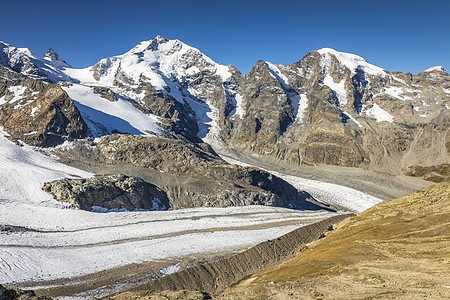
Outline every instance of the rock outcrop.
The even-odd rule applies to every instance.
[[[79,111],[73,102],[65,92],[57,85],[43,82],[11,71],[0,65],[0,126],[15,140],[20,140],[31,145],[44,147],[55,146],[67,140],[83,138],[88,135],[88,128]]]
[[[303,191],[299,191],[289,183],[269,173],[256,168],[228,164],[217,155],[207,143],[195,144],[185,139],[138,136],[119,134],[112,134],[103,138],[89,147],[75,146],[66,151],[59,152],[62,161],[69,163],[75,158],[76,161],[85,161],[82,167],[96,173],[112,173],[119,172],[138,177],[157,186],[165,192],[173,209],[192,207],[211,206],[220,207],[250,205],[264,205],[297,208],[302,209],[319,209],[327,207],[317,205],[311,195]]]
[[[69,203],[78,208],[86,210],[99,209],[119,209],[134,210],[138,209],[151,210],[166,210],[170,208],[170,204],[166,195],[163,191],[154,185],[140,179],[118,174],[120,175],[98,176],[88,179],[66,179],[58,180],[45,184],[42,189],[47,192],[53,194],[56,200]]]
[[[23,290],[17,289],[12,289],[14,288],[9,289],[1,285],[0,286],[0,299],[3,300],[51,300],[51,298],[49,297],[41,296],[37,296],[34,291]]]

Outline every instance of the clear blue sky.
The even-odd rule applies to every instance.
[[[417,73],[431,66],[441,65],[450,72],[450,0],[397,1],[393,0],[362,1],[329,0],[288,1],[280,0],[264,1],[235,1],[195,0],[141,1],[129,0],[121,1],[49,0],[19,1],[2,1],[0,8],[0,40],[18,47],[28,47],[41,58],[47,48],[52,47],[74,67],[86,67],[94,64],[101,58],[124,53],[141,41],[151,39],[159,34],[170,39],[176,38],[200,50],[217,62],[227,65],[232,63],[244,73],[248,73],[258,59],[268,60],[274,63],[290,64],[302,58],[307,52],[326,47],[363,56],[367,61],[389,70]]]

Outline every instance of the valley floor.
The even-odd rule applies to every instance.
[[[1,135],[0,143],[0,224],[20,227],[17,232],[2,232],[0,243],[0,282],[4,284],[15,284],[22,288],[32,288],[48,295],[59,296],[75,294],[80,298],[95,296],[103,296],[129,288],[136,280],[151,279],[148,274],[159,276],[178,270],[189,260],[230,253],[282,235],[294,229],[336,214],[324,211],[300,211],[281,208],[256,206],[220,208],[200,208],[169,211],[144,211],[97,213],[68,208],[40,189],[45,182],[67,177],[76,178],[94,176],[91,173],[67,166],[27,145],[17,146]],[[352,211],[360,212],[379,202],[381,199],[355,189],[285,174],[275,173],[298,188],[308,191],[318,200]],[[123,278],[116,280],[113,274],[122,274]]]

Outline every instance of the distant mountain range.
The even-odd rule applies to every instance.
[[[450,75],[441,67],[432,67],[416,75],[388,71],[367,62],[361,57],[327,48],[307,53],[301,60],[290,65],[280,65],[261,60],[245,75],[233,66],[224,66],[215,62],[196,49],[176,40],[169,40],[159,36],[151,40],[142,42],[125,54],[103,59],[90,68],[74,69],[51,48],[41,59],[25,48],[17,48],[0,41],[0,125],[12,138],[35,146],[50,147],[68,141],[101,137],[115,133],[150,136],[160,136],[196,145],[208,143],[218,152],[233,153],[285,166],[313,165],[320,164],[357,167],[395,174],[405,173],[436,181],[446,180],[448,174],[450,143]]]

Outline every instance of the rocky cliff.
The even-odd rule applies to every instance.
[[[51,146],[55,146],[67,140],[77,139],[87,137],[89,129],[76,106],[66,93],[58,85],[46,83],[9,70],[0,65],[0,123],[4,130],[10,135],[12,139],[19,140],[31,145],[47,147]]]

